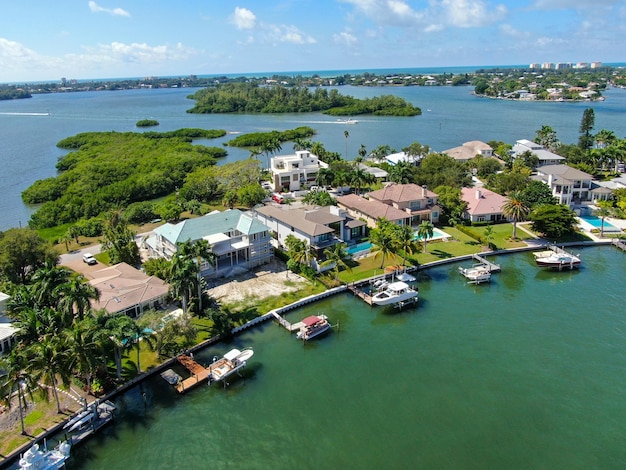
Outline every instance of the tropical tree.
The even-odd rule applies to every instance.
[[[552,205],[544,204],[537,207],[530,213],[529,217],[532,222],[532,229],[543,234],[546,238],[558,239],[567,234],[573,233],[576,222],[576,215],[569,207],[561,204]]]
[[[12,405],[13,397],[17,392],[17,398],[19,414],[21,426],[21,434],[26,435],[24,419],[24,411],[27,407],[26,396],[32,396],[32,391],[35,385],[32,376],[27,369],[28,364],[27,359],[24,355],[21,350],[16,348],[11,351],[8,355],[0,356],[0,396],[2,401],[9,409]]]
[[[193,275],[196,279],[186,287],[189,287],[192,283],[197,288],[198,302],[198,311],[202,312],[202,287],[203,281],[201,274],[203,260],[215,268],[216,262],[216,257],[208,241],[203,239],[199,239],[195,241],[190,240],[178,244],[177,251],[173,259],[172,272],[176,269],[181,269],[181,274]],[[186,305],[182,308],[186,313]]]
[[[71,278],[65,283],[60,286],[58,290],[59,294],[58,308],[70,317],[74,316],[79,320],[83,319],[90,307],[92,301],[97,301],[100,297],[100,292],[93,286],[92,286],[83,275],[78,275]]]
[[[104,352],[104,346],[109,340],[106,334],[106,330],[102,329],[93,317],[86,317],[75,322],[71,327],[64,330],[65,339],[68,346],[68,352],[72,365],[72,369],[79,376],[85,380],[88,393],[92,393],[92,381],[100,364],[103,364]]]
[[[35,271],[31,279],[32,287],[31,291],[34,295],[37,305],[41,307],[53,307],[57,305],[60,294],[61,285],[62,286],[70,281],[71,271],[67,268],[58,266],[52,261],[48,260],[44,265]]]
[[[35,231],[28,228],[13,228],[0,233],[0,273],[8,280],[15,283],[25,283],[32,272],[44,265],[46,261],[50,261],[57,265],[58,261],[58,255],[51,245],[40,237]]]
[[[295,236],[291,234],[285,238],[285,245],[287,248],[289,257],[292,261],[296,263],[309,265],[309,258],[310,250],[308,245],[306,241]]]
[[[407,266],[406,265],[407,254],[412,254],[417,251],[418,247],[415,237],[415,233],[413,229],[410,225],[398,225],[392,224],[393,241],[397,248],[403,252],[403,267]]]
[[[136,339],[137,329],[135,321],[130,317],[124,314],[116,314],[107,318],[105,324],[105,328],[108,332],[111,345],[112,344],[116,368],[117,380],[122,381],[122,359],[125,350],[131,348]]]
[[[418,225],[417,232],[418,238],[424,241],[424,252],[428,251],[427,250],[427,245],[428,239],[433,238],[434,228],[433,223],[428,220],[424,220]]]
[[[578,143],[579,147],[583,150],[588,150],[593,146],[594,138],[591,132],[595,124],[595,114],[593,108],[588,108],[584,110],[579,130],[579,139]]]
[[[594,215],[595,215],[601,219],[601,227],[600,236],[604,238],[604,230],[605,218],[611,215],[610,207],[612,207],[611,203],[607,201],[599,201],[597,204],[598,208],[594,211]]]
[[[114,264],[124,262],[132,266],[136,266],[140,264],[141,260],[138,247],[135,241],[135,233],[129,228],[127,223],[121,216],[121,211],[110,211],[103,229],[103,241],[102,246],[105,251],[108,251],[111,263]]]
[[[490,247],[494,237],[494,232],[493,227],[492,225],[488,225],[485,229],[483,235],[489,249]]]
[[[28,347],[25,354],[28,358],[29,366],[29,372],[34,375],[35,380],[42,379],[44,384],[52,390],[56,402],[58,414],[62,412],[58,391],[59,379],[63,385],[69,386],[71,365],[68,347],[62,336],[48,335],[43,335],[39,340]]]
[[[346,148],[345,157],[344,157],[347,161],[348,157],[348,140],[350,135],[348,131],[349,130],[345,130],[344,132],[344,136],[346,144]]]
[[[544,124],[541,129],[536,131],[536,135],[534,141],[542,146],[552,152],[556,152],[560,146],[560,142],[558,140],[556,131],[551,127]]]
[[[380,218],[377,223],[376,227],[371,229],[370,232],[369,240],[375,248],[374,251],[376,257],[381,256],[381,268],[383,268],[387,256],[394,253],[396,247],[393,230],[391,222],[384,218]]]
[[[337,243],[323,250],[323,252],[325,259],[320,265],[323,267],[328,266],[333,266],[333,270],[335,277],[335,281],[337,281],[339,272],[342,268],[351,271],[352,269],[347,263],[349,256],[346,250],[346,243]]]
[[[388,155],[395,153],[395,149],[393,149],[388,145],[380,145],[371,152],[371,157],[377,161],[381,162],[385,160]]]
[[[517,223],[526,219],[530,213],[530,209],[524,202],[523,195],[519,192],[514,192],[506,198],[506,201],[502,207],[502,213],[507,219],[513,221],[513,233],[512,238],[517,239],[516,233]]]

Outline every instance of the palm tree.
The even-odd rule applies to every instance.
[[[10,409],[13,396],[17,391],[18,407],[21,425],[21,434],[26,435],[23,410],[27,408],[26,395],[32,396],[32,390],[35,384],[32,379],[32,375],[27,372],[27,360],[20,350],[16,348],[11,351],[9,355],[4,356],[0,356],[0,371],[2,371],[2,375],[0,375],[0,389],[2,402]]]
[[[335,276],[335,280],[337,281],[340,268],[346,269],[351,271],[351,267],[347,263],[349,256],[346,250],[346,244],[342,242],[343,243],[337,243],[325,249],[323,253],[326,259],[319,265],[323,267],[332,265]]]
[[[183,268],[183,272],[195,276],[195,286],[197,287],[198,305],[200,312],[202,309],[202,286],[203,280],[201,277],[201,269],[203,260],[207,261],[211,266],[215,267],[216,263],[216,257],[208,241],[203,239],[199,239],[195,241],[189,240],[180,244],[179,242],[175,260],[176,258]]]
[[[348,155],[348,143],[349,133],[346,129],[344,132],[344,136],[346,140],[346,149],[345,158],[347,161]]]
[[[487,245],[488,249],[489,249],[494,236],[493,227],[492,225],[489,225],[485,228],[484,233],[484,238],[487,243]]]
[[[63,310],[68,316],[74,316],[80,320],[82,320],[89,309],[92,301],[97,301],[100,297],[100,293],[95,287],[88,283],[86,277],[79,275],[72,278],[59,287],[60,298],[58,303],[59,309]]]
[[[28,368],[36,380],[43,379],[44,384],[51,388],[57,405],[57,413],[62,413],[57,387],[59,377],[64,385],[69,386],[70,380],[70,358],[68,352],[68,346],[61,336],[45,335],[29,347],[26,352],[29,362]]]
[[[47,260],[44,266],[36,270],[32,277],[33,289],[37,305],[42,307],[46,306],[51,307],[56,307],[58,303],[59,293],[59,289],[70,280],[71,272],[68,268],[63,267],[59,267],[53,262]]]
[[[604,237],[604,230],[605,218],[611,215],[610,209],[611,205],[609,201],[601,201],[597,204],[599,208],[594,211],[594,215],[601,218],[601,226],[600,237]]]
[[[502,214],[508,219],[513,221],[513,239],[517,239],[516,233],[517,223],[526,219],[526,218],[530,212],[530,208],[526,206],[522,198],[522,194],[518,191],[511,194],[506,200],[502,207]]]
[[[292,261],[296,263],[309,264],[309,253],[310,253],[308,245],[306,241],[295,236],[290,234],[286,237],[285,242],[288,252],[289,257]]]
[[[377,227],[372,229],[370,232],[369,240],[375,247],[375,257],[382,254],[381,268],[383,268],[387,256],[394,253],[396,246],[394,242],[392,223],[382,217],[377,223]]]
[[[131,347],[136,338],[137,327],[133,319],[124,314],[119,314],[108,318],[104,326],[109,333],[109,338],[112,344],[118,380],[122,381],[122,359],[124,351]]]
[[[93,317],[87,317],[78,320],[69,328],[64,331],[65,336],[69,348],[68,351],[73,365],[72,369],[76,371],[78,375],[86,381],[88,394],[92,392],[92,380],[99,365],[103,362],[104,352],[104,345],[108,338],[105,330],[101,328]]]
[[[428,220],[423,220],[419,225],[417,231],[418,238],[422,239],[424,243],[424,252],[427,252],[427,243],[428,239],[433,237],[434,229],[433,223]]]
[[[196,284],[197,280],[196,262],[194,258],[186,255],[178,250],[174,255],[171,261],[170,270],[168,281],[175,296],[181,298],[183,311],[187,312],[189,298],[191,297],[191,293]]]
[[[407,266],[406,265],[407,254],[412,254],[417,250],[418,246],[415,239],[415,233],[413,229],[410,225],[397,225],[393,224],[393,240],[399,250],[402,250],[403,254],[403,267]]]

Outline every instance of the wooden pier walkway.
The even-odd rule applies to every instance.
[[[477,254],[473,254],[472,257],[480,263],[486,266],[487,267],[489,272],[500,272],[501,270],[501,266],[497,264],[493,263],[492,263],[485,258]]]
[[[352,293],[360,298],[370,305],[372,305],[372,296],[366,293],[359,289],[354,285],[349,285],[348,288]]]
[[[210,366],[206,368],[192,359],[190,356],[184,354],[177,357],[178,362],[188,370],[191,374],[191,376],[178,382],[175,386],[176,390],[180,393],[184,393],[189,390],[208,380],[211,370]]]
[[[283,317],[275,311],[270,312],[274,318],[278,321],[280,325],[287,329],[290,333],[291,332],[301,329],[300,328],[305,325],[301,322],[300,322],[293,324],[288,321]]]

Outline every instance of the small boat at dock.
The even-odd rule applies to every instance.
[[[331,326],[326,315],[313,315],[303,319],[301,328],[296,335],[297,338],[306,341],[314,338],[328,331]]]
[[[413,288],[403,281],[391,282],[384,290],[383,290],[373,295],[371,300],[373,304],[382,306],[389,305],[403,305],[409,302],[415,302],[418,298],[418,290]]]
[[[61,443],[54,449],[48,451],[45,442],[42,450],[37,443],[33,444],[22,456],[19,461],[19,469],[53,470],[63,468],[66,461],[70,456],[71,445],[65,441]]]
[[[491,279],[491,271],[488,266],[480,264],[467,268],[459,267],[459,272],[470,281],[467,282],[478,284],[484,282],[489,282]]]
[[[581,259],[578,257],[562,250],[557,251],[549,250],[538,252],[533,253],[535,257],[536,263],[539,267],[555,268],[559,270],[566,268],[572,269],[579,267],[581,263]]]
[[[247,348],[241,351],[237,349],[232,349],[220,359],[213,362],[208,368],[209,372],[208,379],[209,387],[212,382],[223,381],[226,387],[228,384],[225,379],[231,375],[238,372],[241,369],[246,366],[247,362],[254,354],[252,348]]]

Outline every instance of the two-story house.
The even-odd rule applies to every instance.
[[[13,326],[10,319],[6,317],[7,303],[10,297],[6,294],[0,292],[0,355],[7,353],[11,350],[12,345],[15,341],[15,334],[17,333],[18,329]]]
[[[521,139],[516,142],[511,151],[513,158],[517,158],[525,152],[529,152],[537,156],[539,162],[537,166],[539,167],[549,165],[561,165],[565,160],[565,158],[546,149],[542,145],[526,139]]]
[[[294,155],[276,156],[271,159],[270,170],[272,174],[271,184],[275,191],[287,190],[285,191],[297,191],[308,186],[314,185],[320,168],[326,168],[329,166],[320,160],[317,156],[306,150],[296,151]]]
[[[564,204],[569,206],[591,200],[592,180],[593,176],[580,170],[571,167],[567,165],[548,165],[537,168],[537,175],[530,177],[543,182],[549,186],[553,194],[557,199],[559,204]]]
[[[255,209],[256,217],[274,233],[279,244],[285,248],[285,241],[290,234],[304,241],[315,251],[315,257],[321,259],[325,249],[337,243],[360,239],[365,236],[366,224],[362,221],[353,219],[347,212],[335,206],[319,207],[315,206],[301,207],[267,205]]]
[[[201,266],[201,275],[205,277],[215,277],[226,276],[236,268],[250,269],[270,262],[273,257],[273,250],[269,228],[252,215],[235,209],[230,209],[222,212],[216,211],[201,217],[186,220],[176,224],[167,223],[154,229],[154,235],[145,240],[150,256],[171,259],[176,252],[178,244],[186,241],[207,240],[216,258],[215,267],[204,261]]]
[[[432,191],[428,190],[426,186],[419,186],[415,184],[401,184],[393,183],[387,185],[382,189],[369,193],[369,200],[378,201],[404,212],[410,216],[409,224],[413,226],[418,225],[422,221],[427,220],[433,223],[438,223],[441,210],[437,203],[438,199],[438,195]]]

